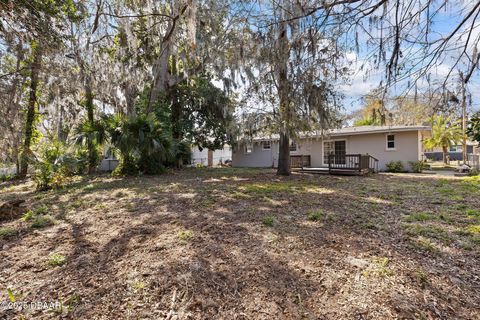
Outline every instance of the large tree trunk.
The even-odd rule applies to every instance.
[[[34,53],[34,59],[30,67],[31,71],[30,88],[27,113],[25,123],[25,133],[22,152],[20,162],[19,178],[25,178],[27,174],[28,168],[28,163],[29,157],[31,153],[31,143],[33,134],[37,101],[37,89],[39,81],[39,75],[41,67],[42,53],[41,47],[37,46]]]
[[[290,144],[290,140],[287,134],[284,133],[280,133],[279,146],[279,154],[278,163],[277,174],[280,175],[284,175],[286,176],[290,175]]]
[[[279,146],[279,155],[277,173],[279,175],[290,175],[290,150],[289,137],[291,122],[290,115],[291,117],[290,102],[290,87],[288,79],[288,70],[289,48],[287,29],[286,22],[281,22],[279,25],[279,30],[277,46],[277,62],[276,66],[277,70],[277,75],[279,98],[280,135]]]

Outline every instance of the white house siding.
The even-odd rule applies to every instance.
[[[237,167],[265,167],[276,167],[278,163],[278,142],[272,142],[270,150],[264,150],[261,142],[253,142],[253,148],[251,153],[246,153],[245,144],[239,143],[232,151],[232,166]]]
[[[417,130],[411,131],[392,132],[395,136],[395,150],[387,150],[386,143],[386,137],[387,133],[371,133],[352,135],[339,135],[323,138],[309,138],[301,139],[297,144],[297,151],[292,151],[290,155],[310,155],[311,167],[321,167],[329,164],[323,162],[323,141],[346,140],[346,154],[370,154],[379,160],[379,170],[383,171],[387,169],[386,164],[392,161],[402,161],[406,169],[410,169],[408,162],[421,160],[422,148],[422,132]],[[240,144],[233,150],[232,157],[232,165],[236,167],[276,167],[278,163],[278,141],[271,141],[271,150],[263,150],[260,140],[253,143],[253,150],[250,154],[245,153],[245,144]]]
[[[379,170],[383,171],[387,169],[386,164],[392,161],[402,161],[406,170],[410,169],[408,162],[420,160],[421,156],[419,152],[421,144],[418,131],[409,131],[405,132],[391,133],[395,135],[395,150],[387,150],[386,145],[386,133],[379,133],[360,135],[353,135],[348,137],[347,148],[347,153],[354,154],[365,154],[367,153],[379,159]]]

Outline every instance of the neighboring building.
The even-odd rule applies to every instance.
[[[450,161],[463,161],[463,144],[458,144],[460,145],[451,146],[448,151],[448,157]],[[443,161],[443,152],[441,147],[430,150],[425,150],[425,156],[428,160],[437,161]],[[478,142],[467,141],[467,155],[478,154]]]
[[[293,142],[290,147],[292,167],[328,167],[328,155],[333,154],[337,158],[349,154],[368,154],[378,159],[378,169],[382,171],[386,170],[386,164],[392,161],[402,161],[408,170],[408,161],[417,161],[423,159],[423,139],[430,135],[431,127],[423,126],[360,126],[331,130],[323,135],[314,135],[304,136]],[[250,143],[239,143],[232,153],[232,166],[237,167],[277,167],[278,161],[278,135],[267,138],[256,138]]]
[[[192,165],[196,165],[200,164],[206,166],[215,166],[219,165],[224,164],[232,159],[232,148],[228,145],[224,145],[224,149],[210,150],[205,148],[201,150],[197,147],[192,148]]]

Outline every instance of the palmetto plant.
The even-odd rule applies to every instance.
[[[446,165],[447,161],[447,157],[448,149],[452,146],[457,144],[463,137],[461,128],[459,125],[458,121],[453,121],[451,117],[446,117],[439,115],[435,115],[431,118],[432,130],[432,136],[424,141],[426,148],[432,148],[441,147],[443,154],[443,160]]]
[[[117,172],[123,174],[133,174],[136,170],[148,174],[155,174],[164,171],[164,163],[166,163],[170,156],[172,143],[170,137],[162,131],[162,127],[153,114],[127,118],[121,115],[116,115],[105,120],[109,129],[112,144],[120,151],[121,158],[121,162]]]
[[[93,124],[86,119],[75,129],[75,144],[84,147],[88,150],[87,158],[88,168],[88,172],[91,173],[95,168],[100,160],[100,155],[98,149],[102,145],[106,142],[108,136],[107,127],[107,122],[102,119],[94,121]]]

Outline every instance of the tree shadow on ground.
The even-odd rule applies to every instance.
[[[314,177],[298,176],[279,178],[270,173],[237,174],[234,180],[227,171],[212,175],[203,171],[196,177],[192,177],[191,172],[129,181],[117,180],[97,183],[75,194],[80,198],[126,190],[133,195],[125,198],[110,197],[105,213],[94,211],[79,211],[60,228],[51,228],[54,236],[42,239],[48,246],[40,251],[65,251],[68,263],[63,267],[24,274],[26,282],[37,276],[43,282],[29,287],[30,297],[47,299],[55,295],[66,302],[76,295],[80,296],[69,316],[73,318],[114,317],[122,318],[126,315],[149,318],[173,317],[188,318],[236,317],[241,318],[386,318],[453,317],[469,319],[478,303],[478,269],[473,258],[478,257],[478,251],[456,254],[448,251],[440,253],[423,252],[411,247],[402,230],[397,230],[401,216],[412,208],[401,208],[415,190],[407,191],[392,201],[381,197],[384,189],[407,190],[418,182],[412,178],[394,177]],[[269,189],[243,189],[252,183],[287,184]],[[305,213],[321,208],[324,214],[319,222],[309,221]],[[372,229],[362,224],[363,219],[380,219],[386,226]],[[271,228],[262,224],[264,216],[275,216],[275,223]],[[3,271],[2,278],[11,281],[12,274]],[[69,200],[52,197],[56,202]],[[14,264],[3,265],[15,270]],[[19,242],[11,246],[18,247],[24,245]],[[320,186],[320,191],[310,186]]]

